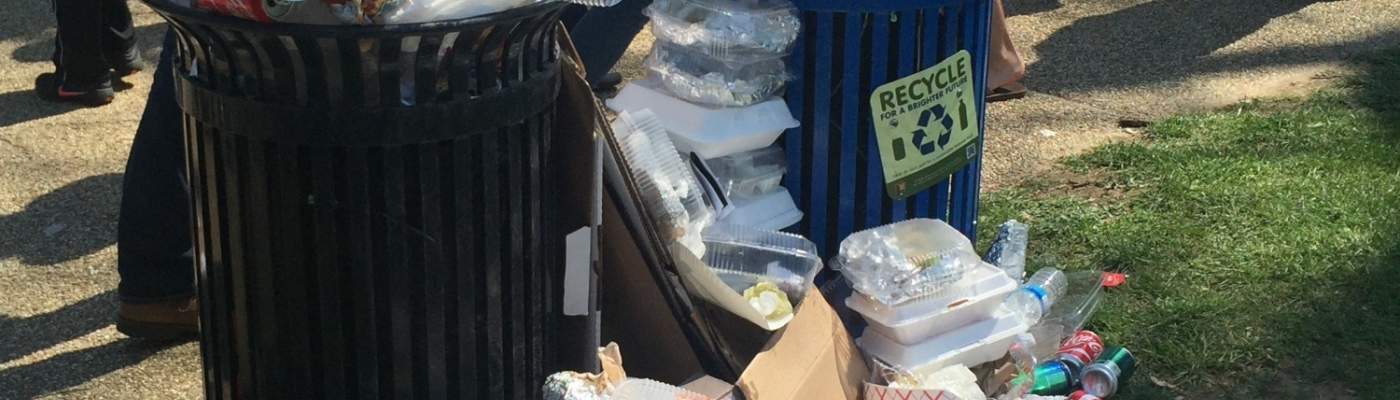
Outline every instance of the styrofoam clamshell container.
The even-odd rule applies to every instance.
[[[1020,317],[1006,310],[1000,310],[991,318],[976,322],[911,345],[906,345],[869,330],[856,341],[868,354],[892,365],[908,369],[916,373],[931,373],[951,364],[976,365],[995,360],[1005,355],[1014,342],[1017,334],[1026,332],[1027,328]]]
[[[888,305],[867,296],[857,293],[847,298],[846,303],[849,308],[860,313],[869,323],[868,329],[902,344],[913,344],[977,321],[989,318],[998,310],[1006,295],[1016,290],[1018,284],[1000,269],[984,263],[964,276],[962,281],[944,290],[893,305]]]
[[[740,293],[760,282],[772,282],[787,294],[792,304],[797,305],[813,282],[815,276],[822,268],[823,264],[812,242],[798,235],[721,222],[708,227],[701,236],[706,248],[703,260],[729,287]]]
[[[610,400],[658,400],[681,399],[690,399],[705,398],[703,396],[682,388],[649,379],[631,378],[619,383]]]
[[[607,101],[607,106],[617,112],[650,109],[659,119],[670,135],[677,150],[684,154],[697,153],[702,159],[711,159],[771,146],[785,130],[799,126],[785,102],[778,98],[743,107],[720,107],[700,105],[675,98],[658,88],[659,83],[649,80],[630,82],[614,98]]]
[[[804,215],[797,207],[789,191],[779,186],[777,191],[755,198],[746,198],[742,197],[734,198],[734,208],[721,221],[734,224],[750,226],[773,231],[782,230],[799,222]]]

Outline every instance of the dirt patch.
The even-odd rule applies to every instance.
[[[1169,388],[1157,385],[1183,396],[1177,398],[1192,399],[1243,399],[1314,400],[1355,400],[1359,398],[1357,394],[1344,385],[1334,382],[1307,382],[1299,377],[1303,375],[1297,371],[1296,362],[1289,360],[1282,360],[1268,370],[1256,373],[1256,378],[1247,382],[1209,382],[1195,389],[1183,393],[1174,387]]]
[[[1058,196],[1071,196],[1083,198],[1093,201],[1116,201],[1128,198],[1134,194],[1113,180],[1109,171],[1096,169],[1081,173],[1062,168],[1055,168],[1044,173],[1037,179],[1043,186],[1037,188],[1036,199],[1043,199]]]

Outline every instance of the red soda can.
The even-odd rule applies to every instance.
[[[281,2],[274,0],[194,0],[193,4],[197,8],[245,19],[267,23],[275,22],[284,17],[291,11],[293,4]]]
[[[1081,368],[1091,363],[1104,349],[1104,342],[1096,333],[1086,330],[1080,330],[1065,340],[1057,351],[1054,359],[1062,360],[1072,364],[1074,366]]]
[[[1086,392],[1082,390],[1078,390],[1068,395],[1068,400],[1103,400],[1101,397],[1095,396]]]

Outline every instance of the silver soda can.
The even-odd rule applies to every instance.
[[[1136,367],[1134,358],[1130,352],[1124,348],[1116,346],[1109,346],[1089,365],[1084,368],[1081,374],[1081,382],[1084,391],[1089,394],[1103,398],[1108,398],[1119,391],[1131,377]]]

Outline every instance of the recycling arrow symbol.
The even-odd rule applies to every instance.
[[[932,154],[939,147],[946,146],[950,140],[954,123],[952,116],[947,113],[943,105],[939,104],[922,111],[918,124],[919,128],[914,133],[912,143],[924,155]],[[929,136],[924,129],[930,128],[930,121],[935,120],[941,124],[942,128],[935,142],[924,143]]]

